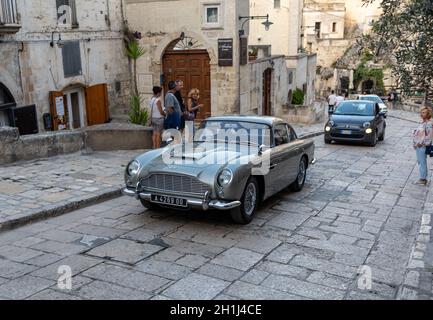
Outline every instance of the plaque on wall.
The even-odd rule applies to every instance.
[[[218,42],[219,63],[219,66],[233,66],[233,39],[219,39]]]

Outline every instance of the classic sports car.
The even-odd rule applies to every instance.
[[[247,224],[252,221],[260,202],[290,186],[296,192],[301,191],[304,186],[309,165],[315,162],[314,154],[315,146],[313,141],[299,139],[291,126],[282,120],[274,117],[240,116],[212,117],[203,122],[191,142],[170,143],[167,147],[145,153],[129,163],[125,175],[126,187],[122,194],[137,198],[147,208],[158,206],[184,210],[195,209],[204,210],[213,209],[231,212],[234,221],[241,224]]]
[[[358,100],[342,102],[333,113],[325,127],[325,133],[324,140],[326,144],[330,144],[333,141],[365,143],[373,147],[377,144],[378,141],[384,141],[386,132],[386,122],[384,118],[385,113],[382,111],[377,103],[369,101]]]

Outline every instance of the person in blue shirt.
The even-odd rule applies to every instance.
[[[174,129],[178,130],[181,129],[181,120],[182,114],[181,107],[178,100],[175,95],[177,89],[177,85],[175,81],[170,81],[168,85],[168,91],[165,98],[165,106],[167,114],[166,129]]]

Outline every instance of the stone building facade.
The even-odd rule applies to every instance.
[[[284,75],[280,75],[281,71],[275,72],[276,79],[282,82],[277,88],[281,90],[279,102],[276,106],[279,109],[274,112],[277,114],[283,114],[282,106],[292,103],[292,93],[297,89],[303,90],[305,98],[304,104],[308,106],[313,106],[315,101],[315,89],[316,55],[307,53],[303,49],[303,0],[275,0],[269,1],[251,0],[251,16],[261,16],[269,14],[269,19],[273,24],[270,32],[266,32],[259,22],[252,22],[250,27],[251,29],[249,40],[250,47],[255,48],[267,48],[266,52],[268,56],[282,56],[285,62]]]
[[[160,85],[167,89],[168,82],[172,80],[183,80],[186,84],[182,95],[186,98],[190,89],[197,88],[201,91],[201,98],[204,107],[199,114],[200,119],[213,115],[240,113],[241,107],[241,78],[248,70],[248,66],[240,61],[240,56],[239,16],[249,16],[249,0],[172,0],[164,1],[142,0],[126,0],[126,13],[129,29],[133,32],[141,33],[140,43],[146,50],[145,56],[138,61],[139,84],[140,94],[147,100],[151,97],[153,85]]]
[[[304,34],[303,41],[303,45],[307,52],[316,53],[318,58],[317,68],[316,91],[322,96],[328,93],[330,88],[338,91],[345,90],[359,90],[353,87],[353,72],[348,69],[336,69],[335,66],[337,60],[344,56],[359,37],[370,32],[372,22],[378,18],[381,14],[380,1],[373,1],[370,5],[365,5],[363,0],[305,0],[303,12],[303,30]],[[387,73],[387,84],[391,85],[392,80]]]
[[[53,129],[58,130],[79,128],[108,121],[110,117],[125,106],[129,94],[130,76],[127,57],[125,57],[123,39],[123,2],[116,0],[100,0],[96,1],[74,0],[38,1],[26,0],[5,0],[0,2],[0,125],[17,125],[23,133],[35,133]],[[9,107],[14,104],[18,109]]]

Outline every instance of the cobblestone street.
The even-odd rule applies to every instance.
[[[386,141],[378,144],[376,148],[336,144],[324,146],[323,137],[315,137],[317,164],[310,169],[306,189],[298,194],[285,191],[265,202],[251,225],[243,226],[233,224],[228,214],[217,212],[201,213],[197,212],[147,211],[136,201],[122,197],[0,234],[0,297],[6,299],[285,299],[432,299],[433,246],[430,239],[433,202],[432,188],[415,185],[419,175],[411,145],[411,132],[415,124],[402,118],[417,121],[417,116],[404,113],[393,113],[397,118],[389,118]],[[59,266],[69,266],[73,271],[72,290],[60,290],[57,285]],[[4,179],[0,184],[3,216],[5,193],[22,194],[32,188],[15,192]],[[111,172],[102,182],[116,185],[122,179]],[[83,183],[76,186],[79,192],[91,192],[85,181],[91,178],[79,175]],[[117,166],[124,161],[119,155]],[[69,188],[62,193],[68,198]],[[372,283],[368,287],[370,271]]]

